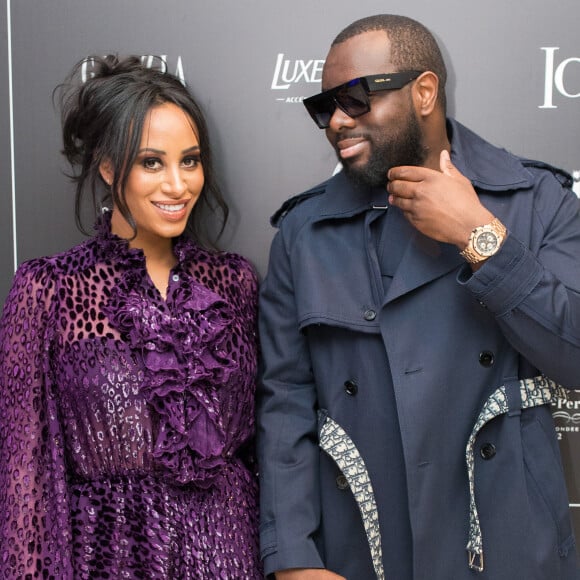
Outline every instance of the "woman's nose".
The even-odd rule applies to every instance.
[[[182,174],[180,169],[176,168],[167,172],[164,176],[162,187],[163,192],[169,195],[180,196],[187,190],[187,183]]]

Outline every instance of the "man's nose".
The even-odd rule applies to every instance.
[[[342,127],[353,128],[356,124],[356,120],[351,117],[344,112],[340,107],[336,106],[336,107],[330,119],[328,128],[336,132],[340,131]]]

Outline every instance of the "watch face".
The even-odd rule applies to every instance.
[[[480,254],[486,256],[492,255],[498,246],[498,236],[493,232],[488,231],[484,231],[477,236],[474,242],[474,246],[476,251]]]

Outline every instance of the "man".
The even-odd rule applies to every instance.
[[[261,334],[265,364],[258,411],[262,505],[261,541],[266,573],[282,579],[507,580],[567,580],[580,577],[563,475],[549,404],[580,383],[580,206],[566,174],[542,164],[523,160],[488,143],[445,115],[445,66],[434,38],[421,24],[402,16],[378,15],[352,23],[334,40],[323,68],[322,93],[305,101],[308,111],[327,136],[344,168],[337,176],[285,204],[273,219],[279,229],[272,246],[269,271],[261,293]]]

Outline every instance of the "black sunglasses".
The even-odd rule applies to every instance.
[[[327,128],[337,106],[351,118],[355,118],[370,111],[370,104],[369,95],[375,92],[400,89],[423,73],[419,71],[403,71],[399,72],[365,76],[353,79],[343,84],[303,100],[303,104],[319,128]]]

